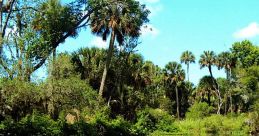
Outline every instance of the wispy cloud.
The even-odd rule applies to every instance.
[[[233,34],[234,38],[243,39],[248,38],[252,38],[258,36],[259,36],[259,24],[255,22],[250,23],[248,26],[247,26],[239,30]]]
[[[143,37],[148,36],[157,37],[155,36],[159,35],[159,30],[157,28],[150,24],[148,24],[141,27],[141,32],[142,36],[145,36]]]
[[[90,43],[91,46],[95,46],[99,48],[107,48],[108,46],[107,42],[102,40],[102,38],[100,37],[95,37]]]

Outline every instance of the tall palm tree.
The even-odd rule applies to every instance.
[[[235,57],[232,56],[234,55],[229,52],[223,52],[221,53],[217,56],[217,61],[216,66],[217,64],[218,69],[225,69],[226,75],[226,77],[229,83],[232,84],[232,79],[231,81],[232,73],[232,69],[235,68],[237,61]],[[226,92],[227,97],[229,97],[230,101],[230,106],[231,112],[233,111],[232,108],[233,107],[232,104],[232,95],[231,90],[228,90],[227,94]],[[226,105],[227,103],[229,101],[226,101]]]
[[[94,10],[90,17],[90,25],[92,33],[96,34],[98,36],[102,36],[103,40],[107,40],[107,38],[110,34],[110,40],[108,52],[102,78],[100,87],[99,92],[99,96],[102,96],[103,94],[104,87],[107,74],[110,64],[113,52],[115,40],[121,45],[122,45],[125,36],[134,37],[139,37],[140,33],[141,26],[145,23],[149,21],[147,17],[148,17],[149,11],[142,5],[138,1],[132,0],[104,0],[100,1],[94,0],[90,0],[88,2],[90,7],[97,10]]]
[[[186,50],[188,51],[183,52],[180,59],[181,61],[181,63],[185,63],[187,65],[187,69],[188,81],[189,83],[189,67],[190,63],[195,63],[195,58],[194,54],[190,51]]]
[[[212,72],[212,66],[216,64],[216,56],[214,52],[212,51],[204,51],[204,52],[200,57],[199,63],[200,63],[201,68],[208,67],[209,72],[212,80],[213,79],[214,79]],[[221,104],[222,106],[222,100],[219,89],[218,85],[216,81],[217,80],[214,80],[212,81],[214,89],[217,91],[218,98],[219,100],[218,105],[218,109],[217,114],[220,114]]]
[[[184,80],[185,78],[185,73],[181,66],[181,64],[179,64],[176,62],[169,62],[165,67],[165,68],[164,72],[165,70],[167,77],[168,82],[169,80],[169,84],[174,85],[175,89],[176,96],[177,112],[177,116],[179,120],[180,117],[180,108],[178,92],[178,88]]]

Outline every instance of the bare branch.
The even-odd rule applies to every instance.
[[[3,27],[2,33],[2,37],[6,36],[5,35],[5,33],[9,19],[11,15],[11,11],[12,12],[15,1],[16,0],[12,0],[10,7],[10,9],[7,16],[5,23]]]

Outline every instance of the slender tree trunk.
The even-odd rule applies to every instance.
[[[225,101],[224,110],[224,114],[226,115],[227,114],[228,104],[228,95],[226,93],[224,96]]]
[[[215,81],[213,76],[212,71],[211,65],[209,66],[208,67],[210,74],[212,80],[213,86],[217,92],[218,98],[219,99],[218,106],[217,114],[220,114],[220,110],[222,105],[222,100],[218,85],[216,81]]]
[[[230,106],[231,114],[233,114],[233,104],[232,100],[233,102],[232,98],[232,94],[230,94],[229,98],[230,96]]]
[[[176,93],[176,97],[177,111],[177,118],[180,119],[180,115],[179,106],[179,102],[178,89],[176,84],[175,89]]]
[[[212,79],[213,81],[213,77],[212,70],[211,66],[208,66],[209,72]]]
[[[54,79],[57,79],[56,70],[56,48],[55,48],[52,53],[52,58],[53,56],[52,61],[52,69],[51,74]]]
[[[116,31],[112,30],[111,38],[110,40],[108,52],[106,59],[106,61],[103,73],[100,87],[99,92],[99,96],[101,97],[103,96],[103,92],[106,79],[108,70],[110,65],[111,60],[113,52],[114,45],[115,39],[115,32]]]
[[[211,98],[210,100],[211,96],[210,98],[211,92],[210,88],[208,91],[208,105],[211,106]]]
[[[187,69],[188,81],[189,83],[189,62],[187,65]]]

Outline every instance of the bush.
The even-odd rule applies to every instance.
[[[142,110],[137,113],[137,120],[135,124],[133,125],[131,130],[133,134],[138,135],[145,135],[149,134],[154,131],[157,130],[168,132],[175,132],[177,129],[173,126],[174,118],[166,112],[160,109],[151,109],[147,108],[143,110]]]
[[[198,104],[197,102],[195,103],[188,109],[190,111],[186,113],[187,120],[188,119],[198,119],[203,118],[207,116],[209,116],[213,109],[213,107],[210,107],[207,103],[203,102],[199,102]]]
[[[119,116],[115,119],[111,119],[106,116],[102,115],[101,116],[102,112],[101,114],[97,115],[93,121],[92,124],[96,129],[98,133],[98,135],[118,136],[125,135],[125,136],[130,135],[130,124],[121,117]]]
[[[40,102],[41,95],[40,94],[41,90],[39,87],[32,83],[21,81],[17,79],[13,79],[15,80],[7,80],[3,81],[0,85],[0,110],[3,117],[6,115],[11,115],[14,119],[18,120],[22,117],[23,117],[27,114],[31,114],[34,108],[39,110],[43,107],[39,104]]]
[[[2,123],[1,121],[1,126],[0,128],[1,132],[0,134],[7,135],[49,135],[51,136],[56,135],[60,135],[61,133],[61,128],[59,122],[57,122],[53,120],[47,115],[40,114],[36,112],[35,111],[32,115],[28,115],[20,120],[19,122],[15,122],[10,118],[6,118]]]
[[[247,119],[246,115],[240,115],[236,117],[228,117],[220,115],[211,115],[211,116],[203,118],[204,119],[189,119],[175,123],[178,128],[179,128],[179,132],[180,134],[189,135],[206,135],[211,134],[216,135],[214,134],[221,135],[227,135],[231,134],[238,135],[244,135],[248,134],[249,130],[249,127],[245,122]]]
[[[46,83],[42,85],[43,91],[44,89],[43,96],[44,96],[43,100],[46,100],[47,105],[48,113],[53,115],[54,118],[57,118],[60,111],[67,110],[75,109],[82,110],[82,109],[87,107],[89,111],[90,112],[91,112],[97,109],[98,103],[98,96],[97,92],[90,87],[86,82],[82,80],[77,77],[72,77],[65,79],[61,79],[53,81],[50,80],[46,82]]]
[[[259,133],[259,100],[257,100],[252,107],[253,108],[253,112],[249,113],[249,119],[245,122],[247,122],[251,129],[252,133]]]

